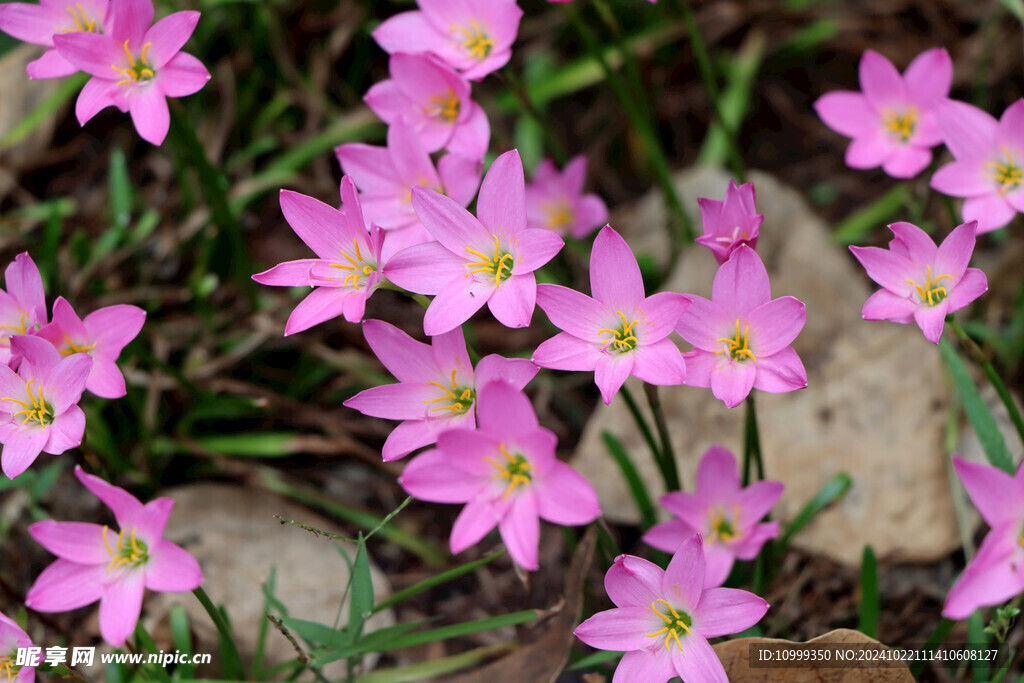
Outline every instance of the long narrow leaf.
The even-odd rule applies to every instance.
[[[879,580],[877,559],[871,546],[867,545],[863,548],[861,571],[861,588],[860,611],[858,630],[872,638],[876,638],[877,628],[880,610]]]
[[[472,561],[436,575],[408,587],[390,596],[375,606],[373,612],[375,613],[399,603],[415,595],[468,574],[500,557],[506,553],[503,549],[485,557]]]
[[[639,511],[644,528],[649,528],[655,524],[657,520],[654,506],[645,486],[635,466],[621,441],[605,430],[602,434],[602,438],[608,451],[619,468],[628,486]]]
[[[852,480],[847,473],[839,473],[829,480],[793,519],[783,534],[780,540],[780,547],[785,548],[794,536],[813,520],[816,515],[843,497],[852,485]]]

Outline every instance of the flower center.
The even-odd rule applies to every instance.
[[[723,235],[715,238],[715,241],[722,244],[732,244],[741,241],[746,241],[750,239],[747,231],[741,231],[740,226],[734,226],[731,234],[727,235]]]
[[[736,539],[740,534],[738,530],[741,511],[739,505],[733,504],[733,514],[731,517],[726,515],[724,506],[719,505],[709,509],[709,528],[708,541],[713,542],[720,540],[726,542]]]
[[[1004,155],[1003,159],[989,162],[985,165],[989,169],[988,174],[1000,187],[998,191],[1001,195],[1019,188],[1024,179],[1024,168],[1018,164],[1015,157],[1007,147],[1003,145],[1002,150]]]
[[[749,347],[749,324],[745,325],[743,333],[740,333],[740,322],[737,318],[735,325],[736,332],[734,338],[719,338],[715,342],[722,342],[729,346],[714,353],[717,354],[727,353],[732,361],[744,361],[748,359],[756,362],[756,357]]]
[[[67,6],[66,9],[71,15],[75,23],[75,28],[66,27],[61,29],[61,33],[86,32],[99,32],[97,25],[97,20],[89,17],[81,3],[77,3],[73,6]]]
[[[461,46],[469,52],[478,61],[487,58],[495,46],[494,40],[488,36],[479,23],[475,20],[471,20],[467,26],[461,26],[455,25],[451,27],[452,31],[460,35],[461,39]]]
[[[96,347],[97,342],[85,345],[78,345],[69,339],[67,335],[64,335],[64,340],[68,347],[59,351],[62,356],[66,356],[78,353],[86,353]]]
[[[626,316],[620,311],[616,311],[622,322],[621,328],[617,329],[606,328],[598,330],[597,335],[608,333],[614,336],[601,342],[602,345],[609,344],[608,348],[613,351],[620,353],[631,351],[637,347],[638,340],[633,332],[633,328],[639,323],[639,319],[627,323]]]
[[[451,411],[453,415],[461,415],[467,412],[472,406],[475,400],[475,392],[473,388],[458,386],[455,380],[457,369],[453,369],[451,374],[450,387],[438,382],[431,381],[430,384],[439,388],[445,393],[441,397],[425,400],[424,403],[434,403],[448,401],[448,405],[444,405],[432,408],[431,412],[446,410]]]
[[[941,302],[949,294],[945,287],[939,285],[938,282],[944,278],[952,280],[952,276],[948,274],[941,275],[933,279],[930,265],[926,267],[926,282],[924,286],[918,284],[913,280],[906,280],[904,281],[915,286],[922,302],[930,306],[934,306]]]
[[[508,497],[517,486],[528,485],[533,481],[530,472],[534,467],[519,453],[511,454],[504,443],[498,445],[500,451],[506,460],[504,464],[489,456],[482,459],[498,469],[498,473],[493,476],[497,479],[507,479],[509,482],[503,497]]]
[[[569,228],[573,226],[575,222],[575,216],[573,211],[567,200],[563,198],[559,200],[550,202],[543,202],[542,207],[546,217],[546,224],[549,229],[558,230]]]
[[[504,281],[511,277],[515,258],[510,253],[502,251],[500,245],[498,236],[494,235],[495,246],[493,258],[466,246],[466,251],[480,259],[479,261],[465,263],[466,268],[471,268],[467,274],[487,273],[489,277],[493,276],[496,288]]]
[[[22,667],[17,665],[15,659],[16,655],[13,651],[10,655],[0,655],[0,681],[4,681],[4,683],[14,683],[18,674]]]
[[[370,259],[365,259],[361,253],[357,238],[353,238],[354,256],[343,250],[339,252],[349,263],[331,263],[331,267],[346,271],[350,273],[344,277],[343,287],[352,287],[358,291],[361,285],[367,286],[369,279],[377,270],[377,264]]]
[[[460,99],[450,87],[445,95],[433,95],[428,98],[432,106],[424,108],[426,113],[442,120],[449,124],[454,124],[460,115],[461,107]]]
[[[37,387],[36,393],[33,393],[33,386],[35,379],[26,382],[26,392],[28,396],[28,401],[7,397],[0,399],[18,404],[23,409],[14,413],[12,417],[24,416],[23,425],[33,423],[43,427],[49,426],[54,420],[53,408],[44,400],[42,386]]]
[[[28,312],[21,312],[18,325],[8,324],[0,324],[0,330],[10,330],[10,332],[0,332],[4,336],[12,336],[26,334],[28,326],[27,323]]]
[[[123,68],[116,65],[110,67],[120,74],[123,79],[117,82],[118,86],[125,85],[129,85],[152,80],[155,76],[155,72],[150,66],[147,60],[147,52],[153,43],[147,43],[143,45],[142,50],[138,58],[133,55],[126,40],[123,45],[123,48],[130,65],[128,68]]]
[[[889,109],[885,109],[882,114],[882,123],[887,133],[893,138],[903,143],[907,142],[913,134],[919,117],[916,108],[911,107],[902,111],[897,111]]]
[[[107,568],[107,574],[123,566],[138,567],[149,560],[148,549],[145,543],[137,538],[135,528],[126,536],[126,530],[121,530],[118,535],[116,549],[112,548],[107,538],[108,527],[104,525],[102,532],[106,549],[111,558]]]
[[[651,603],[651,610],[665,622],[665,626],[654,633],[646,634],[646,637],[658,637],[665,634],[665,649],[670,649],[673,640],[681,652],[683,648],[680,638],[680,631],[684,631],[688,635],[692,635],[690,628],[692,624],[692,619],[685,611],[677,610],[664,599],[658,599]],[[670,614],[665,614],[658,610],[658,603],[662,603]]]

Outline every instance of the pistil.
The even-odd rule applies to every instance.
[[[735,338],[720,338],[715,341],[725,343],[729,346],[714,353],[717,354],[728,353],[731,360],[737,361],[741,361],[749,359],[756,362],[756,358],[749,346],[749,324],[745,325],[742,336],[740,332],[740,322],[737,318],[735,322],[736,328]]]
[[[678,611],[665,600],[660,598],[651,603],[651,608],[657,616],[665,622],[666,626],[654,633],[646,634],[646,637],[658,637],[665,633],[665,648],[670,650],[673,640],[680,651],[684,650],[678,633],[682,630],[688,635],[692,635],[690,628],[692,620],[688,614]],[[664,614],[658,610],[658,603],[662,603],[671,615]]]
[[[598,330],[598,335],[606,333],[610,333],[614,336],[601,342],[602,345],[609,344],[611,349],[620,353],[633,350],[639,341],[633,332],[633,328],[639,323],[639,319],[627,322],[625,315],[620,311],[616,311],[622,322],[622,328],[617,330],[608,328]]]

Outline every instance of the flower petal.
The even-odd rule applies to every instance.
[[[907,258],[916,265],[934,264],[938,253],[938,249],[931,237],[916,225],[906,222],[897,222],[888,226],[894,237],[889,247],[895,252]]]
[[[540,344],[533,354],[532,361],[540,367],[559,370],[576,371],[589,371],[594,370],[598,362],[604,355],[598,346],[590,342],[586,342],[566,332],[562,332]]]
[[[412,189],[412,203],[420,220],[435,239],[464,262],[473,257],[468,248],[488,254],[494,247],[494,238],[479,220],[452,199],[429,188],[416,187]]]
[[[525,393],[502,381],[495,381],[478,388],[476,414],[479,428],[489,432],[501,440],[513,440],[519,435],[538,429],[539,425],[534,409]]]
[[[645,297],[642,276],[634,254],[624,239],[611,226],[605,226],[595,239],[590,259],[590,277],[592,296],[613,311],[631,312],[642,304]]]
[[[850,138],[861,137],[873,133],[879,125],[879,116],[867,101],[863,93],[850,91],[834,91],[821,96],[813,105],[817,114],[828,127],[840,134]],[[705,218],[705,225],[710,222]]]
[[[952,460],[956,471],[971,500],[987,524],[992,528],[1020,518],[1024,512],[1024,498],[1021,483],[1014,477],[996,467],[985,464],[972,462],[954,456]]]
[[[727,407],[732,408],[737,406],[745,400],[754,384],[758,371],[755,362],[737,362],[725,361],[717,366],[711,376],[711,388],[714,396],[725,403]]]
[[[579,339],[591,342],[596,341],[597,331],[614,323],[615,317],[607,307],[594,299],[568,287],[550,284],[539,284],[537,288],[537,305],[541,307],[554,325]]]
[[[595,382],[601,392],[603,401],[609,405],[632,371],[635,359],[634,354],[630,353],[613,354],[607,353],[602,353],[595,364]]]
[[[568,465],[559,461],[554,463],[544,476],[533,483],[536,494],[537,510],[540,517],[552,523],[568,526],[578,526],[587,524],[600,516],[601,510],[597,495],[591,484],[580,474]]]
[[[445,333],[459,326],[475,314],[496,293],[492,281],[481,282],[471,278],[456,276],[439,291],[427,309],[424,318],[424,333],[431,336]]]
[[[531,272],[546,264],[563,248],[564,242],[560,236],[550,230],[532,228],[520,230],[512,239],[513,248],[516,257],[513,272],[517,274]]]
[[[290,190],[282,190],[280,194],[280,206],[285,219],[293,230],[307,246],[311,248],[322,260],[333,261],[339,257],[341,250],[351,242],[344,216],[339,210],[311,197]]]
[[[131,117],[134,125],[141,138],[157,146],[162,144],[169,130],[170,116],[165,94],[152,84],[148,87],[136,88],[128,100]]]
[[[158,76],[160,89],[168,97],[183,97],[194,94],[203,88],[210,79],[211,75],[203,63],[195,57],[189,54],[180,52],[170,59],[159,72]]]
[[[738,492],[734,500],[741,510],[741,517],[744,522],[742,527],[753,527],[755,522],[765,516],[782,496],[785,487],[781,482],[769,481],[761,481],[754,483]]]
[[[508,238],[526,228],[525,193],[524,173],[521,158],[515,149],[498,156],[491,166],[481,185],[477,202],[477,217],[490,233]]]
[[[982,270],[975,268],[968,268],[960,280],[952,290],[947,298],[949,313],[965,307],[987,292],[988,288],[987,278]]]
[[[631,370],[631,374],[641,380],[653,385],[680,385],[686,382],[686,367],[682,354],[671,339],[662,339],[653,343],[645,343],[637,347],[633,352],[633,364]]]
[[[918,269],[914,265],[907,257],[893,251],[874,247],[863,247],[851,246],[850,250],[865,269],[872,280],[891,292],[899,296],[908,297],[914,290],[914,284],[906,280],[913,280]]]
[[[614,673],[612,683],[633,683],[641,681],[645,683],[663,683],[677,676],[670,651],[662,646],[651,649],[633,650],[624,653]]]
[[[423,453],[411,460],[403,471],[399,481],[400,485],[410,494],[421,500],[439,503],[463,503],[473,500],[486,484],[486,480],[458,468],[451,467],[445,454],[438,448]]]
[[[36,579],[26,596],[25,603],[28,608],[42,613],[62,612],[80,608],[90,604],[102,597],[106,578],[106,564],[85,565],[62,559],[58,559],[47,567]]]
[[[109,106],[117,106],[124,112],[122,88],[113,81],[93,77],[85,84],[76,101],[76,118],[83,127],[96,113]]]
[[[706,639],[701,635],[696,635],[685,637],[682,651],[677,648],[670,650],[672,662],[676,673],[686,681],[699,681],[703,683],[730,683],[726,673],[717,655]]]
[[[736,460],[732,452],[719,445],[714,445],[705,452],[698,465],[696,482],[697,486],[697,493],[704,502],[711,503],[719,503],[733,500],[740,490],[740,477]]]
[[[784,393],[805,388],[807,384],[807,374],[801,360],[795,350],[790,346],[771,356],[762,358],[757,361],[758,366],[753,388],[770,393]]]
[[[574,632],[577,638],[594,648],[606,650],[647,650],[652,646],[652,639],[646,636],[661,629],[664,625],[649,605],[621,607],[597,613],[579,625]],[[646,683],[649,679],[630,679]]]
[[[948,97],[953,82],[953,64],[948,52],[942,48],[932,48],[918,55],[907,68],[903,77],[909,99],[915,104],[924,109],[932,108]]]
[[[859,76],[860,84],[868,100],[876,107],[883,107],[892,103],[906,100],[907,96],[906,88],[902,78],[897,70],[889,60],[874,50],[866,50],[862,56],[859,66]]]
[[[483,386],[492,381],[503,381],[518,389],[525,387],[537,374],[539,367],[530,360],[517,358],[507,359],[495,354],[491,354],[481,359],[475,370],[475,381],[478,386]]]
[[[1024,574],[1021,562],[1021,551],[1017,541],[1019,534],[1019,525],[1006,523],[991,530],[982,543],[977,553],[957,580],[947,596],[942,612],[944,617],[957,620],[967,619],[977,608],[997,605],[1024,591]]]
[[[680,519],[673,519],[668,521],[656,524],[643,535],[642,540],[650,546],[667,553],[673,553],[681,542],[695,534],[699,530]]]
[[[43,447],[43,451],[51,454],[58,455],[70,449],[79,447],[82,442],[86,422],[84,412],[76,405],[69,407],[64,413],[56,417],[47,430],[49,438]]]
[[[930,150],[904,144],[895,147],[892,152],[884,161],[882,165],[885,173],[894,178],[904,179],[915,177],[929,165],[932,159],[932,154]]]
[[[488,301],[489,309],[496,319],[504,325],[511,328],[528,327],[531,321],[535,306],[536,292],[536,280],[532,271],[521,275],[514,275],[495,289]]]
[[[680,317],[689,306],[691,301],[689,296],[673,292],[660,292],[646,298],[641,303],[637,309],[643,318],[642,328],[644,343],[652,343],[662,339],[670,334],[674,329]]]
[[[340,288],[324,287],[317,287],[301,301],[291,313],[286,323],[284,334],[287,336],[304,331],[318,324],[342,315],[347,297],[358,296],[357,292]]]
[[[746,244],[739,246],[732,254],[726,263],[719,268],[713,280],[712,301],[727,312],[730,319],[743,317],[758,306],[771,300],[770,284],[767,271],[759,255]],[[695,296],[691,308],[698,302]]]
[[[482,496],[478,496],[467,503],[454,522],[450,539],[450,549],[452,553],[456,554],[477,543],[492,530],[496,527],[506,512],[511,502],[510,498],[501,497],[494,499]]]
[[[950,274],[956,282],[966,271],[975,247],[976,239],[977,225],[973,223],[965,223],[954,229],[946,238],[939,247],[933,263],[933,267],[936,275],[943,274]]]
[[[608,596],[617,607],[641,607],[649,610],[651,604],[661,597],[661,589],[664,570],[648,560],[630,555],[623,554],[615,558],[612,566],[605,575],[604,585]]]
[[[752,310],[747,316],[746,321],[750,326],[749,344],[756,357],[771,356],[791,344],[803,328],[806,321],[806,309],[802,302],[792,296],[784,296],[765,303]]]
[[[965,199],[962,209],[962,214],[964,222],[977,221],[978,225],[977,234],[981,234],[995,230],[1005,226],[1016,216],[1018,210],[1004,197],[994,192],[990,194]]]
[[[162,538],[150,551],[150,560],[145,566],[145,587],[154,591],[181,592],[194,590],[203,583],[203,574],[197,561],[192,555],[179,546]]]
[[[993,186],[992,180],[986,175],[984,166],[985,160],[979,157],[963,161],[954,161],[943,165],[935,172],[930,181],[930,187],[943,194],[956,197],[969,197],[988,194],[992,192]]]
[[[703,589],[704,571],[703,540],[699,534],[695,534],[678,545],[662,579],[661,594],[673,605],[693,613],[698,607]]]
[[[125,55],[121,46],[108,35],[83,31],[67,33],[57,33],[53,35],[53,42],[62,57],[79,69],[104,80],[114,81],[118,75],[110,68],[112,64],[121,64],[124,60]]]
[[[148,29],[142,43],[151,43],[150,48],[147,53],[147,61],[154,70],[161,69],[175,56],[179,53],[194,31],[200,17],[200,13],[196,11],[179,11],[171,14],[159,20]]]
[[[383,273],[386,278],[403,289],[422,294],[435,295],[454,280],[463,280],[465,259],[455,254],[438,242],[428,242],[411,246],[397,252],[384,266]]]
[[[116,544],[117,533],[108,528],[97,524],[77,522],[57,522],[50,519],[32,524],[29,528],[30,535],[41,545],[53,554],[70,561],[82,564],[107,564],[111,558],[106,545],[112,541]],[[104,539],[105,533],[107,535],[106,544]]]
[[[935,109],[936,121],[941,131],[944,143],[958,161],[989,155],[993,147],[998,129],[998,121],[985,111],[964,102],[949,100]]]
[[[42,451],[49,437],[48,430],[43,428],[23,427],[20,424],[6,436],[0,456],[0,461],[4,473],[8,478],[13,480],[25,471],[35,460]]]
[[[517,564],[528,571],[536,571],[539,567],[538,558],[540,527],[535,494],[532,487],[525,487],[511,497],[513,502],[499,523],[499,531],[510,555]]]
[[[131,521],[142,511],[143,505],[139,500],[125,490],[115,486],[96,476],[85,473],[80,466],[76,466],[75,474],[78,479],[91,493],[102,501],[113,513],[120,528],[127,528],[131,526]]]
[[[100,605],[99,615],[100,631],[104,640],[114,647],[120,647],[134,631],[139,620],[145,587],[143,571],[129,571],[124,573],[120,579],[107,584]]]

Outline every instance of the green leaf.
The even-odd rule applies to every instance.
[[[916,679],[921,675],[928,663],[930,654],[936,650],[949,634],[957,622],[952,620],[943,618],[935,628],[921,649],[922,656],[918,659],[914,659],[910,667],[911,674]]]
[[[733,60],[728,62],[724,70],[727,80],[726,85],[719,99],[719,108],[726,125],[730,131],[739,131],[753,100],[751,95],[755,81],[763,60],[764,52],[764,40],[756,40],[744,45]],[[713,122],[704,141],[699,154],[698,163],[706,165],[723,166],[729,158],[729,147],[736,142],[729,140],[724,129],[718,122]]]
[[[999,2],[1019,20],[1024,25],[1024,0],[999,0]]]
[[[852,478],[846,473],[839,473],[829,480],[792,520],[784,532],[780,540],[780,547],[785,548],[796,534],[812,521],[814,517],[846,494],[852,484]]]
[[[337,629],[312,621],[286,617],[281,617],[281,622],[291,631],[303,639],[311,646],[321,646],[327,648],[341,647],[346,643],[348,635],[344,629]]]
[[[621,657],[625,653],[617,651],[598,651],[580,659],[569,666],[565,669],[568,671],[592,668],[596,665],[615,660]]]
[[[119,146],[111,149],[109,176],[111,223],[116,228],[122,232],[128,229],[131,217],[132,189],[128,172],[126,156]]]
[[[381,669],[355,677],[355,683],[409,683],[447,674],[457,671],[481,662],[494,655],[516,647],[516,644],[501,644],[482,647],[463,653],[406,666],[388,669]]]
[[[984,630],[985,623],[982,614],[980,610],[976,610],[967,620],[968,634],[968,643],[974,647],[984,649],[987,645],[989,641],[988,637]],[[989,663],[984,661],[976,660],[973,664],[973,679],[975,683],[988,683]]]
[[[298,434],[290,432],[258,432],[254,433],[220,434],[196,438],[195,442],[202,448],[216,454],[233,456],[259,458],[271,458],[284,457],[294,453],[296,441]]]
[[[944,338],[940,343],[940,351],[950,371],[964,405],[964,409],[990,463],[995,466],[1012,475],[1015,473],[1012,458],[994,417],[981,397],[965,364],[957,352]]]
[[[856,244],[867,240],[871,233],[878,228],[882,227],[894,216],[903,209],[910,199],[910,192],[905,184],[901,184],[894,187],[879,199],[866,207],[852,214],[844,220],[837,224],[831,238],[834,243],[843,245]]]
[[[374,607],[373,612],[375,613],[392,606],[398,604],[408,598],[439,585],[443,584],[470,573],[500,557],[506,553],[503,549],[485,557],[475,560],[428,578],[404,589],[390,596]]]
[[[862,553],[860,614],[858,630],[872,638],[877,638],[877,627],[880,611],[879,579],[877,559],[871,545],[865,545]]]
[[[657,520],[654,505],[638,472],[623,444],[611,432],[603,431],[602,438],[608,451],[619,468],[628,486],[642,518],[643,528],[647,529],[654,525]]]
[[[356,556],[352,568],[352,579],[350,597],[349,626],[347,630],[348,642],[352,642],[362,634],[365,619],[373,612],[374,598],[373,587],[367,550],[361,533],[360,533]]]
[[[178,603],[171,607],[169,618],[174,646],[176,650],[186,653],[195,652],[192,641],[188,615],[184,607]],[[191,663],[176,665],[173,678],[191,678],[195,673],[195,665]]]
[[[62,80],[55,91],[24,119],[10,130],[0,141],[0,150],[6,149],[16,144],[24,139],[51,114],[55,112],[67,101],[79,92],[89,78],[88,74],[82,73],[77,73]]]

